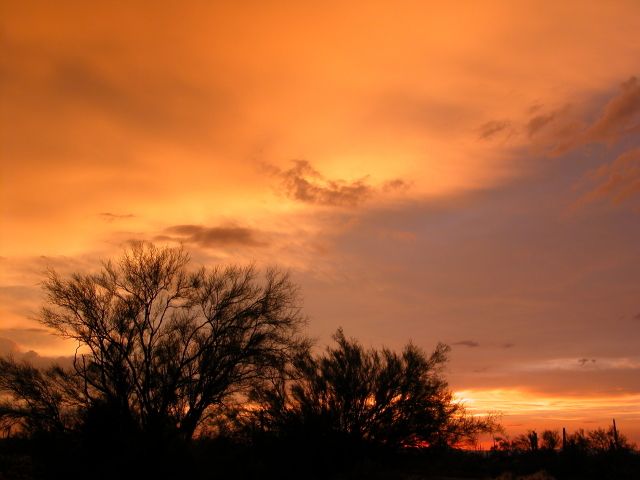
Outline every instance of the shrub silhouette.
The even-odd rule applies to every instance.
[[[348,340],[340,328],[333,337],[337,344],[335,348],[327,347],[324,355],[315,356],[308,351],[302,353],[295,358],[289,382],[285,379],[254,392],[254,398],[262,408],[257,410],[258,421],[264,429],[292,442],[320,452],[340,452],[344,455],[351,456],[367,450],[393,450],[406,446],[457,445],[464,441],[473,440],[477,434],[498,429],[495,416],[475,417],[468,416],[463,405],[454,401],[442,374],[443,365],[448,358],[449,347],[440,343],[430,356],[409,342],[400,354],[385,348],[380,351],[372,349],[366,350],[354,339]]]

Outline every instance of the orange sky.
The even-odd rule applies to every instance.
[[[568,429],[597,427],[615,417],[621,430],[640,442],[640,83],[640,4],[626,1],[501,2],[359,1],[50,1],[8,0],[1,5],[1,125],[0,348],[56,357],[69,349],[26,318],[41,300],[38,273],[48,266],[67,272],[95,267],[99,259],[117,254],[131,238],[187,245],[195,262],[255,261],[291,268],[306,297],[305,308],[313,319],[309,329],[324,344],[339,325],[366,344],[399,348],[409,339],[429,350],[440,340],[453,346],[448,378],[473,409],[501,408],[513,430],[562,420]]]

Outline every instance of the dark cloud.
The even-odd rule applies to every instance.
[[[512,343],[505,343],[501,345],[504,348],[510,348],[514,347],[514,344]]]
[[[590,143],[600,143],[612,145],[621,137],[631,134],[640,132],[640,85],[636,77],[632,77],[620,85],[622,92],[607,103],[603,109],[599,118],[590,124],[581,119],[571,118],[571,110],[570,105],[561,110],[545,115],[536,116],[529,123],[527,127],[530,136],[540,133],[556,145],[548,152],[555,156],[563,155],[583,145]]]
[[[453,345],[462,345],[470,347],[479,347],[479,343],[471,340],[466,340],[464,341],[454,342]]]
[[[640,320],[640,312],[633,317],[635,320]]]
[[[527,109],[527,113],[529,114],[533,114],[534,113],[542,108],[542,105],[540,104],[535,104],[533,105]]]
[[[553,121],[556,116],[555,112],[545,115],[539,115],[531,119],[528,123],[526,127],[527,132],[530,138],[531,137],[538,132],[548,124]]]
[[[327,180],[305,160],[296,160],[294,167],[281,173],[282,182],[280,187],[287,197],[305,203],[335,206],[343,205],[352,206],[357,205],[372,195],[374,190],[366,182],[367,177],[349,183],[342,180]]]
[[[578,360],[579,365],[582,366],[586,363],[590,362],[592,363],[596,363],[596,360],[594,359],[582,358]]]
[[[110,213],[106,212],[107,213],[99,213],[98,216],[104,220],[110,223],[114,221],[115,220],[120,220],[124,219],[133,218],[136,216],[132,214],[126,214],[122,215]]]
[[[171,240],[186,243],[192,243],[205,248],[231,246],[236,245],[261,247],[268,244],[255,238],[256,231],[247,228],[237,227],[206,227],[199,225],[177,225],[168,228],[163,231],[169,235],[160,235],[154,238],[157,240]]]
[[[510,122],[507,120],[498,121],[496,120],[492,120],[481,125],[477,130],[480,139],[487,140],[491,139],[496,135],[503,131],[509,126]]]
[[[180,235],[185,236],[191,236],[199,234],[207,230],[205,227],[198,225],[177,225],[175,226],[169,227],[165,230],[166,232]]]
[[[339,179],[335,180],[327,179],[322,175],[305,160],[294,160],[294,167],[288,170],[282,171],[272,166],[265,166],[270,173],[280,178],[279,191],[287,197],[294,200],[310,204],[329,206],[356,206],[382,191],[401,190],[409,188],[410,184],[400,179],[396,179],[385,182],[380,189],[367,184],[368,176],[349,182]]]

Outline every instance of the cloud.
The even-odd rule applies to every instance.
[[[109,212],[105,213],[99,213],[98,215],[99,217],[107,222],[111,223],[115,220],[120,220],[124,219],[133,218],[136,216],[132,214],[118,215],[120,214],[107,213]]]
[[[410,188],[413,182],[408,182],[404,180],[400,179],[395,179],[384,182],[382,187],[382,191],[387,192],[395,190],[406,190]]]
[[[155,240],[168,240],[177,241],[185,243],[192,243],[205,248],[229,246],[236,245],[261,247],[267,245],[267,242],[260,241],[255,238],[256,231],[247,228],[237,227],[206,227],[199,225],[177,225],[166,228],[164,231],[167,235],[156,236]]]
[[[509,126],[510,122],[509,120],[492,120],[481,125],[477,130],[480,139],[487,140],[492,138],[501,132],[504,133],[505,129]]]
[[[0,356],[4,356],[11,355],[17,362],[25,361],[38,368],[48,368],[54,363],[66,368],[71,368],[73,365],[73,357],[69,356],[62,356],[56,357],[42,356],[33,350],[22,352],[17,342],[11,338],[0,336]],[[30,330],[40,330],[38,329],[27,329]]]
[[[293,200],[308,204],[328,206],[356,206],[380,192],[407,189],[410,185],[402,179],[396,179],[385,182],[380,189],[367,184],[368,176],[349,182],[339,179],[328,179],[322,175],[306,160],[294,160],[294,168],[282,171],[276,167],[267,165],[266,169],[281,179],[278,189],[285,196]]]
[[[371,196],[373,192],[372,187],[366,184],[366,177],[349,183],[342,180],[327,180],[305,160],[296,160],[294,167],[281,173],[281,191],[289,198],[305,203],[335,206],[342,205],[355,206]]]
[[[560,358],[542,361],[513,367],[512,371],[544,372],[555,371],[574,371],[583,370],[582,368],[587,366],[595,371],[611,371],[615,370],[624,371],[636,371],[640,369],[640,357],[634,356],[632,357],[613,357],[596,359],[584,357],[576,359],[575,358]]]
[[[640,312],[633,317],[635,320],[640,320]]]
[[[636,77],[632,77],[620,85],[622,92],[608,102],[602,110],[598,119],[590,124],[583,119],[574,117],[574,108],[570,105],[545,115],[539,115],[531,119],[526,128],[530,137],[540,135],[543,142],[550,142],[556,145],[547,152],[553,156],[563,155],[583,145],[591,143],[600,143],[611,145],[617,142],[620,137],[640,132],[640,85]]]
[[[573,122],[568,118],[574,106],[567,104],[562,108],[546,114],[541,114],[531,118],[525,127],[528,137],[531,138],[536,135],[544,132],[545,136],[554,138],[560,135],[565,134],[570,130],[566,127]]]
[[[15,354],[20,352],[20,350],[17,342],[10,338],[0,337],[0,357],[9,354]]]
[[[462,345],[470,347],[479,347],[479,343],[471,340],[466,340],[464,341],[454,342],[453,345]]]
[[[636,77],[631,77],[629,80],[621,84],[622,93],[613,99],[605,106],[603,116],[591,125],[588,130],[584,133],[583,142],[605,142],[611,144],[615,142],[619,137],[633,133],[640,132],[640,85]]]
[[[610,198],[611,204],[616,205],[621,203],[633,196],[640,194],[640,148],[621,154],[612,164],[606,164],[595,170],[588,172],[582,183],[593,181],[601,181],[598,186],[586,194],[572,205],[573,209],[583,206],[584,204],[606,198]]]
[[[561,156],[588,144],[599,144],[612,146],[622,137],[640,133],[640,83],[636,77],[631,77],[626,81],[620,84],[621,92],[609,100],[600,110],[595,120],[589,121],[585,119],[587,108],[568,104],[549,113],[536,115],[525,126],[525,131],[536,147],[541,147],[551,156]],[[598,182],[597,186],[586,193],[571,206],[572,211],[592,201],[609,198],[612,205],[616,205],[640,193],[640,148],[624,152],[612,163],[603,165],[599,168],[589,171],[575,188],[578,189],[588,183]]]

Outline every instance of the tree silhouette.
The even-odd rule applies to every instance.
[[[229,397],[247,389],[252,381],[278,376],[293,355],[309,347],[309,341],[300,333],[307,320],[300,312],[298,288],[292,284],[287,273],[270,268],[260,284],[256,268],[231,266],[188,271],[189,256],[181,249],[160,248],[139,241],[133,244],[117,261],[106,260],[98,274],[74,274],[64,279],[54,271],[48,271],[43,285],[47,300],[36,319],[59,335],[79,342],[73,369],[68,371],[55,366],[44,372],[8,357],[0,360],[0,388],[12,395],[13,400],[2,403],[0,414],[4,419],[20,420],[23,429],[42,428],[75,431],[97,422],[123,433],[136,433],[155,439],[192,438],[201,422]]]
[[[393,449],[403,446],[456,445],[465,440],[472,440],[477,434],[492,431],[499,427],[494,416],[474,417],[467,415],[463,404],[455,402],[442,375],[443,364],[448,360],[449,346],[440,343],[430,357],[410,342],[400,354],[385,348],[380,351],[372,349],[366,350],[355,340],[346,338],[340,328],[333,337],[337,344],[336,348],[328,347],[324,355],[314,356],[308,351],[302,353],[293,362],[292,381],[283,380],[254,394],[262,409],[257,411],[264,428],[302,444],[313,445],[313,448],[337,448],[351,452],[370,447],[382,447]]]

